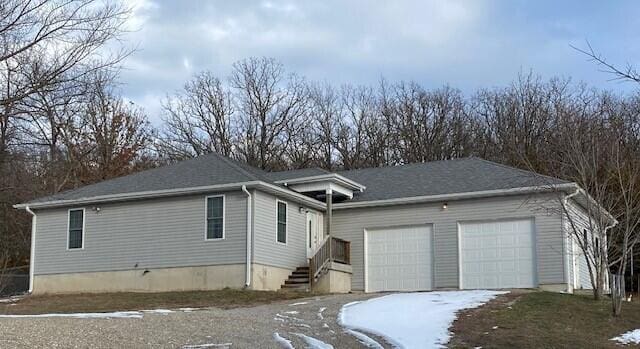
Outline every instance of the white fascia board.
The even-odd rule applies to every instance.
[[[357,191],[362,191],[367,188],[363,185],[345,177],[335,173],[326,174],[313,176],[303,177],[276,181],[275,183],[287,185],[301,184],[306,183],[312,183],[326,181],[338,184],[350,189],[359,190]]]
[[[324,192],[328,190],[334,191],[343,195],[351,199],[353,196],[353,191],[350,189],[338,184],[330,182],[313,182],[309,183],[290,184],[286,187],[298,192],[312,192],[316,191],[320,192]]]
[[[38,203],[22,204],[17,204],[12,207],[19,209],[25,209],[27,206],[32,209],[62,207],[74,205],[117,202],[166,197],[170,197],[216,191],[223,191],[240,190],[244,184],[247,188],[255,188],[267,190],[289,198],[296,201],[305,203],[314,208],[325,209],[325,203],[305,196],[288,189],[260,181],[250,181],[248,182],[242,182],[216,185],[174,189],[126,193],[106,195],[77,199],[67,200],[56,200]]]
[[[468,199],[485,197],[500,196],[515,195],[533,193],[542,193],[570,189],[575,189],[576,185],[572,182],[551,187],[539,186],[504,189],[470,192],[447,194],[407,197],[390,199],[376,200],[357,202],[349,202],[334,204],[332,210],[366,207],[386,206],[393,205],[404,204],[423,203],[440,201]]]
[[[312,208],[322,210],[326,210],[326,204],[323,202],[306,196],[289,189],[284,188],[276,185],[264,182],[260,182],[260,183],[256,188],[275,195],[292,200],[296,202],[305,204]]]

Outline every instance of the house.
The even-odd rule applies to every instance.
[[[333,172],[315,168],[270,173],[216,154],[211,154],[91,185],[14,206],[33,214],[30,289],[35,293],[198,290],[228,287],[275,291],[283,287],[311,287],[330,292],[497,288],[537,288],[565,292],[589,287],[588,273],[567,229],[558,200],[567,200],[578,209],[590,198],[574,184],[473,157],[452,160]]]

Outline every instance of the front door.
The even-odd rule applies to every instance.
[[[313,212],[307,212],[306,216],[307,244],[307,257],[310,258],[314,255],[320,241],[318,222],[318,215]]]

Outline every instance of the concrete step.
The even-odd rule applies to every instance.
[[[294,289],[303,290],[307,290],[309,289],[309,285],[308,283],[306,284],[285,284],[281,286],[281,288],[286,289]]]

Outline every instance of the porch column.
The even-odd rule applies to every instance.
[[[331,227],[332,223],[332,190],[333,189],[330,188],[326,189],[326,208],[327,212],[326,217],[326,224],[327,238],[329,239],[328,244],[329,242],[329,260],[332,261],[333,254],[332,253],[332,243],[331,239],[332,239],[331,235],[332,231]]]
[[[332,189],[326,189],[326,211],[327,209],[326,216],[326,233],[327,237],[331,236],[332,213]]]

